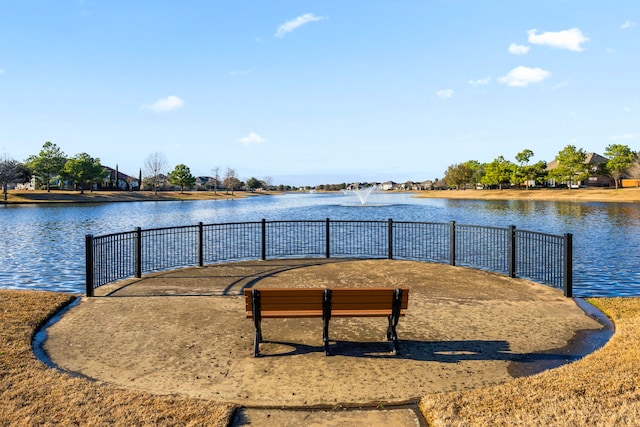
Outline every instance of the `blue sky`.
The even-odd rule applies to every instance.
[[[309,185],[357,181],[403,181],[442,178],[448,165],[474,159],[486,163],[501,155],[511,160],[526,147],[535,153],[532,161],[551,160],[567,144],[602,154],[607,145],[620,142],[640,151],[640,0],[521,0],[473,1],[469,0],[363,1],[264,1],[7,0],[0,14],[0,152],[20,161],[39,151],[45,141],[54,142],[70,156],[85,152],[135,177],[149,155],[160,151],[172,166],[184,162],[195,175],[211,175],[214,167],[235,169],[241,179],[272,177],[274,184]]]

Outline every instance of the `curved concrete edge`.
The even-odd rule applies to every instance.
[[[585,357],[602,347],[611,339],[615,331],[615,325],[608,317],[594,306],[590,304],[582,298],[572,298],[577,306],[584,311],[586,315],[594,319],[603,326],[598,330],[588,330],[578,331],[566,346],[548,351],[530,354],[530,357],[521,361],[513,362],[509,365],[508,370],[509,374],[515,378],[533,375],[576,361]],[[536,360],[532,362],[532,357],[536,357]]]

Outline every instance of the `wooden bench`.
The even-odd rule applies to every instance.
[[[244,289],[246,313],[247,318],[253,318],[255,326],[254,357],[260,356],[259,344],[263,342],[261,320],[267,318],[323,318],[323,338],[325,355],[329,355],[329,322],[331,318],[344,317],[388,317],[387,340],[393,341],[395,355],[399,353],[396,327],[400,316],[404,316],[404,313],[408,306],[408,300],[409,288],[339,288],[333,289],[311,288],[267,288],[263,289]]]

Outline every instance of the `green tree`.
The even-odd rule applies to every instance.
[[[454,187],[459,190],[463,186],[470,181],[473,174],[473,170],[465,163],[461,163],[459,164],[453,164],[448,167],[446,171],[443,179],[449,187]]]
[[[474,160],[470,160],[464,163],[470,170],[472,172],[469,180],[468,183],[472,184],[476,184],[481,183],[481,180],[485,173],[484,169],[484,165],[478,161]]]
[[[23,182],[28,181],[31,174],[30,170],[24,164],[12,159],[10,159],[5,155],[4,160],[0,161],[0,183],[3,189],[4,201],[8,200],[8,185],[11,183]]]
[[[589,177],[590,166],[585,163],[586,157],[586,152],[582,149],[578,149],[572,145],[566,145],[556,156],[557,167],[550,171],[549,175],[562,182],[568,183],[568,188],[571,188],[571,184],[575,182],[579,182]]]
[[[529,183],[532,179],[531,177],[529,161],[534,154],[532,150],[528,149],[524,149],[524,150],[516,155],[516,160],[518,165],[513,168],[512,177],[511,179],[513,183],[519,185],[524,182],[528,190],[529,188]]]
[[[547,178],[548,173],[546,167],[547,169],[547,161],[541,160],[534,164],[527,167],[526,174],[528,180],[532,180],[540,184],[544,183]]]
[[[179,164],[168,174],[168,179],[171,184],[180,186],[181,190],[181,193],[183,193],[185,187],[190,187],[194,185],[197,179],[191,174],[190,168],[183,164]]]
[[[514,167],[513,163],[507,160],[501,155],[490,163],[486,164],[484,170],[485,170],[485,174],[481,180],[482,183],[489,186],[493,186],[497,185],[501,190],[505,184],[509,184],[512,176]]]
[[[91,184],[98,182],[104,179],[108,173],[102,166],[99,158],[92,158],[88,153],[81,153],[76,155],[71,159],[67,160],[63,168],[62,173],[71,179],[80,189],[80,193],[84,194],[85,185],[89,185],[91,189]]]
[[[619,144],[611,144],[605,148],[605,156],[609,158],[606,164],[606,167],[611,176],[614,179],[616,190],[618,187],[620,179],[626,170],[630,168],[635,159],[635,154],[627,145]]]
[[[60,175],[67,159],[63,151],[55,144],[49,141],[45,142],[37,157],[34,155],[29,157],[26,161],[27,166],[32,170],[41,184],[45,184],[48,192],[50,192],[50,183],[51,179],[58,175]]]
[[[254,177],[250,177],[246,182],[246,185],[248,189],[252,191],[259,188],[264,188],[266,184],[262,181]]]

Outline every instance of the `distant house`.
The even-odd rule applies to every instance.
[[[433,184],[432,188],[435,190],[445,190],[449,189],[449,188],[444,180],[440,180],[438,181],[433,183]]]
[[[612,178],[598,173],[602,164],[606,163],[609,159],[596,153],[587,153],[584,163],[590,165],[590,176],[586,181],[567,183],[565,182],[561,183],[557,183],[555,179],[547,179],[547,186],[554,187],[559,184],[570,184],[574,186],[586,185],[589,186],[609,186],[613,184]],[[557,160],[552,160],[547,165],[546,170],[551,171],[559,166]]]
[[[419,189],[422,190],[432,190],[433,188],[433,184],[434,184],[432,180],[426,180],[419,183]]]
[[[396,183],[392,181],[386,181],[380,185],[380,188],[385,191],[394,190],[397,188],[397,183]]]
[[[139,190],[140,184],[137,178],[133,177],[107,166],[103,166],[103,170],[107,171],[107,175],[102,182],[97,185],[97,188],[103,190],[111,190],[115,189],[122,190]]]
[[[215,186],[215,178],[208,176],[197,176],[195,183],[195,190],[197,191],[212,190]],[[221,188],[221,184],[218,180],[217,188]]]

